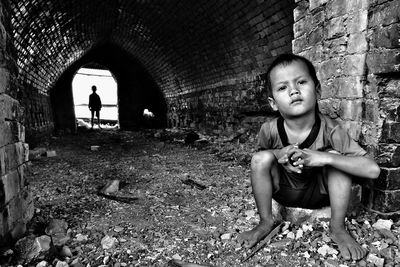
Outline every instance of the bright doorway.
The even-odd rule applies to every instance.
[[[110,71],[106,69],[98,69],[86,67],[81,67],[76,73],[73,79],[72,84],[73,97],[74,101],[75,116],[77,120],[78,127],[90,127],[91,112],[88,107],[89,96],[92,92],[91,88],[93,85],[97,87],[97,94],[101,97],[102,107],[100,112],[101,128],[114,128],[118,127],[118,106],[117,83]],[[94,122],[97,122],[96,118]]]

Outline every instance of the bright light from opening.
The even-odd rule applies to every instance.
[[[150,111],[148,109],[144,109],[143,115],[147,117],[154,117],[154,114]]]
[[[90,118],[91,114],[88,108],[89,95],[93,92],[91,89],[94,84],[97,88],[96,93],[100,96],[103,106],[100,112],[100,119],[105,120],[118,120],[117,93],[117,84],[110,71],[97,69],[83,68],[79,69],[74,78],[72,84],[73,95],[75,107],[75,114],[76,118]]]

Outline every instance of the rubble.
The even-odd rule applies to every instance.
[[[0,266],[70,266],[74,267],[103,266],[330,266],[400,266],[400,223],[362,209],[355,215],[349,214],[346,223],[348,230],[369,253],[364,259],[356,262],[343,260],[329,234],[329,212],[314,211],[324,216],[309,216],[308,210],[297,210],[292,217],[279,213],[283,207],[275,206],[275,217],[282,220],[281,230],[270,240],[270,244],[263,247],[246,261],[241,261],[250,253],[236,243],[238,234],[255,226],[258,222],[258,216],[249,181],[249,165],[240,156],[251,153],[250,144],[237,142],[241,137],[231,141],[199,135],[209,143],[198,146],[185,144],[183,140],[187,131],[163,131],[154,138],[155,132],[138,133],[103,130],[100,135],[93,131],[84,136],[67,136],[54,139],[45,150],[59,151],[59,155],[53,158],[39,157],[32,162],[31,190],[34,196],[35,214],[31,224],[27,226],[27,235],[14,246],[0,251]],[[119,181],[119,187],[108,194],[98,195],[109,181]],[[92,144],[101,145],[102,149],[94,153],[86,148]],[[182,184],[188,179],[207,188]],[[155,146],[162,138],[163,145]],[[293,220],[296,216],[302,220]]]

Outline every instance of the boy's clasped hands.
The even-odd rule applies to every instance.
[[[292,172],[298,173],[302,173],[303,169],[309,167],[320,167],[324,166],[323,161],[324,157],[326,156],[326,152],[315,151],[308,149],[300,149],[297,143],[282,148],[278,156],[278,163],[282,164],[287,171]]]

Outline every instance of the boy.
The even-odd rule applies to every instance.
[[[366,153],[348,134],[338,123],[319,113],[317,104],[320,88],[320,84],[312,63],[303,57],[291,54],[285,54],[278,57],[272,64],[267,72],[267,83],[269,94],[269,102],[273,110],[279,112],[280,116],[262,125],[259,134],[258,146],[261,150],[252,157],[251,166],[251,182],[256,204],[260,217],[260,223],[253,229],[243,233],[239,236],[239,242],[248,247],[252,247],[266,236],[271,230],[274,224],[272,217],[272,197],[283,206],[309,208],[319,208],[330,204],[331,210],[330,228],[332,240],[337,243],[342,257],[347,260],[358,260],[364,257],[366,252],[350,235],[345,228],[345,217],[351,194],[352,176],[374,179],[379,176],[380,168],[372,159],[365,157]]]
[[[92,94],[90,94],[89,99],[89,104],[88,106],[91,112],[91,127],[93,130],[94,120],[94,115],[96,114],[98,125],[100,129],[100,110],[102,106],[101,100],[98,94],[96,94],[97,88],[94,84],[92,87]]]

